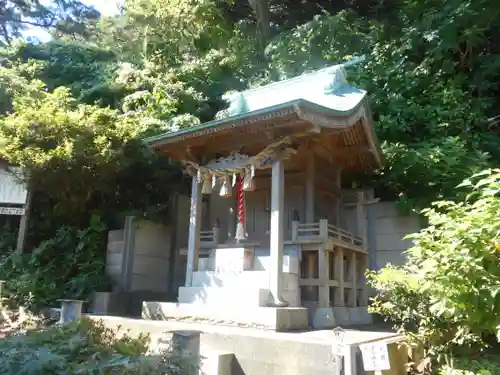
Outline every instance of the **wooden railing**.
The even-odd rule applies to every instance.
[[[359,236],[347,231],[330,224],[328,224],[328,220],[322,218],[319,222],[313,223],[300,223],[296,221],[292,222],[292,241],[300,242],[301,241],[311,241],[318,240],[325,241],[330,238],[338,240],[344,243],[350,244],[359,247],[364,247],[363,239]]]
[[[334,238],[340,240],[344,242],[350,243],[354,245],[362,247],[363,245],[363,239],[359,236],[351,233],[335,226],[328,224],[327,225],[328,233],[328,237],[330,238]]]

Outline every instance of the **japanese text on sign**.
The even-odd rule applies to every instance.
[[[363,344],[359,346],[362,354],[363,364],[365,371],[372,371],[379,372],[383,370],[390,370],[390,365],[388,352],[387,345],[382,343],[371,343],[369,344]]]

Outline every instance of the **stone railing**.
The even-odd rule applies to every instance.
[[[292,222],[292,241],[296,242],[311,241],[325,241],[329,239],[335,239],[347,244],[362,248],[364,247],[363,239],[359,236],[347,231],[330,224],[328,224],[328,219],[322,219],[318,222],[314,223],[300,223],[296,221]]]

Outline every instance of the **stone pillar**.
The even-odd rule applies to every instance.
[[[183,374],[188,375],[195,375],[200,374],[200,331],[174,331],[172,337],[172,345],[174,352],[182,359],[185,366],[183,369]]]
[[[190,213],[190,219],[188,243],[187,262],[186,271],[185,286],[191,286],[193,273],[197,268],[199,253],[200,239],[201,217],[201,206],[202,202],[201,197],[201,184],[198,180],[197,176],[193,176],[192,179],[191,204]]]
[[[60,317],[59,323],[64,324],[69,323],[73,321],[81,319],[82,310],[82,306],[84,301],[78,300],[60,299],[61,304]]]
[[[284,239],[284,168],[282,160],[275,160],[272,166],[271,206],[270,235],[270,253],[271,261],[270,284],[270,289],[273,299],[270,306],[280,307],[287,306],[287,302],[283,301],[281,295],[282,291],[283,271]]]

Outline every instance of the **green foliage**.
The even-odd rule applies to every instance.
[[[106,235],[105,226],[95,217],[90,226],[83,230],[67,227],[60,227],[53,238],[42,242],[29,254],[19,255],[12,250],[16,242],[2,241],[6,246],[2,251],[2,256],[0,266],[0,278],[7,281],[7,291],[10,298],[28,307],[35,309],[50,305],[54,305],[58,299],[64,298],[79,299],[88,301],[93,291],[105,291],[110,288],[111,282],[106,275],[105,266],[105,253],[101,250],[105,247]]]
[[[0,151],[5,160],[28,169],[29,184],[35,189],[33,220],[41,220],[39,231],[41,238],[48,238],[43,232],[52,229],[64,224],[85,226],[93,214],[100,215],[107,225],[116,225],[110,221],[118,214],[165,210],[171,191],[177,189],[182,181],[180,172],[161,157],[155,155],[140,142],[140,138],[155,128],[146,121],[147,117],[140,111],[124,114],[117,110],[82,104],[72,97],[67,88],[61,87],[49,93],[39,82],[21,78],[9,69],[0,69],[0,77],[4,74],[11,81],[20,82],[18,90],[12,84],[7,94],[13,97],[13,111],[0,119],[0,136],[4,148]]]
[[[88,104],[93,104],[91,92],[95,91],[97,87],[112,86],[117,59],[114,53],[108,50],[76,42],[71,43],[57,40],[42,44],[32,44],[19,41],[2,50],[0,56],[4,58],[4,65],[14,68],[27,79],[37,78],[44,82],[50,91],[62,86],[69,88],[73,96]],[[102,91],[100,97],[96,101],[105,105],[115,104]]]
[[[91,24],[95,19],[99,17],[99,13],[93,7],[87,6],[77,0],[60,0],[52,2],[48,2],[37,0],[3,0],[0,9],[0,45],[5,44],[10,44],[14,39],[22,36],[22,33],[31,27],[39,27],[48,30],[56,31],[61,35],[70,35],[74,37],[78,35],[86,35],[86,26]]]
[[[0,340],[0,373],[5,374],[31,375],[36,374],[93,374],[97,373],[116,374],[128,374],[132,375],[160,373],[157,365],[151,357],[146,357],[149,341],[149,337],[144,334],[135,339],[126,332],[114,331],[104,327],[103,322],[95,322],[87,319],[83,319],[79,322],[66,325],[28,331],[25,335],[16,335]]]
[[[267,49],[271,69],[275,71],[268,76],[283,78],[297,75],[305,71],[344,61],[357,54],[366,54],[366,62],[350,72],[349,78],[353,84],[366,89],[369,94],[377,135],[381,142],[387,164],[372,183],[384,190],[391,190],[394,197],[414,207],[423,208],[436,199],[454,199],[454,186],[468,176],[490,166],[496,166],[500,160],[499,147],[500,139],[496,123],[488,118],[498,114],[498,90],[500,55],[494,46],[500,39],[497,25],[500,12],[491,2],[477,3],[449,2],[441,8],[438,2],[407,2],[394,13],[386,14],[391,19],[372,21],[358,17],[355,13],[346,11],[333,15],[322,15],[281,35],[271,42]],[[468,46],[467,59],[461,58],[459,51],[463,50],[462,31],[458,32],[455,24],[449,21],[458,15],[463,24]],[[453,26],[456,34],[448,34]],[[488,43],[490,36],[497,42]]]
[[[407,263],[402,267],[388,267],[369,275],[372,285],[381,293],[373,306],[374,311],[391,319],[400,330],[407,332],[433,354],[451,354],[455,348],[488,344],[500,329],[500,261],[500,224],[497,218],[500,211],[500,169],[484,171],[463,182],[460,186],[469,192],[463,202],[439,201],[422,213],[429,219],[429,226],[417,233],[410,236],[414,241],[414,247],[409,250]]]
[[[497,356],[486,356],[476,359],[463,358],[455,359],[452,366],[448,365],[441,368],[438,375],[495,375],[500,373],[500,358]]]

